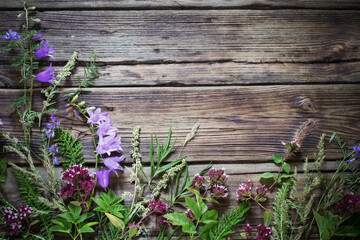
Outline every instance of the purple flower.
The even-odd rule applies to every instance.
[[[253,229],[248,223],[246,227],[245,229],[246,230],[244,230],[248,237],[251,236],[252,232],[252,228]]]
[[[224,168],[220,169],[216,169],[214,168],[210,170],[208,174],[209,174],[210,179],[210,183],[211,185],[218,184],[222,185],[221,184],[225,183],[228,178],[228,175],[224,173]]]
[[[191,209],[188,209],[185,213],[185,214],[188,218],[189,221],[194,221],[195,220],[195,216]]]
[[[47,134],[47,138],[54,138],[55,136],[55,129],[57,129],[60,125],[60,121],[58,120],[57,119],[54,115],[53,113],[51,116],[52,123],[47,123],[46,125],[47,131],[46,129],[45,134]]]
[[[157,213],[164,214],[166,214],[168,209],[167,205],[166,204],[161,202],[161,201],[152,200],[150,203],[150,209]]]
[[[204,186],[205,178],[202,176],[201,176],[197,173],[194,178],[192,182],[192,183],[195,189],[196,188],[197,190],[201,190],[205,189],[205,184]]]
[[[49,44],[47,39],[41,43],[43,43],[43,45],[42,46],[37,49],[36,48],[35,55],[35,56],[39,58],[46,57],[51,57],[55,62],[55,59],[51,54],[55,52],[55,49],[53,48],[49,48]]]
[[[242,202],[247,200],[250,199],[250,198],[252,194],[252,188],[253,184],[252,181],[249,180],[244,183],[241,183],[238,188],[236,192],[237,194],[237,200],[238,202]]]
[[[50,65],[48,69],[37,74],[36,77],[38,81],[42,82],[46,82],[50,83],[55,87],[57,86],[52,81],[57,79],[53,76],[55,69],[54,71],[54,67],[52,67],[52,63],[50,63]]]
[[[98,154],[103,154],[107,153],[110,157],[111,152],[117,152],[122,151],[121,144],[121,137],[115,137],[115,135],[109,135],[111,136],[102,137],[100,134],[98,145],[96,150]]]
[[[344,195],[342,199],[337,203],[336,207],[337,211],[341,213],[342,214],[348,213],[352,213],[356,212],[360,210],[360,198],[352,192],[349,193]]]
[[[345,161],[347,162],[351,162],[355,160],[355,156],[357,156],[358,155],[360,151],[360,147],[359,147],[355,145],[354,144],[353,151],[354,149],[354,154],[351,156],[354,157],[348,160]]]
[[[102,188],[107,188],[109,183],[109,176],[110,172],[114,171],[116,175],[117,175],[116,171],[112,169],[110,170],[102,169],[99,171],[95,171],[97,177],[100,185],[101,185]]]
[[[109,135],[116,135],[118,129],[112,125],[112,121],[111,121],[110,117],[106,117],[104,121],[100,121],[98,130],[97,131],[97,135],[100,136],[100,135],[104,137],[104,136]]]
[[[110,169],[121,170],[123,171],[123,169],[119,163],[120,162],[124,160],[125,158],[125,156],[117,157],[116,155],[115,157],[111,157],[105,158],[103,162],[104,162],[104,165]]]
[[[260,223],[257,227],[257,231],[258,231],[256,238],[256,240],[270,240],[271,238],[272,232],[270,227],[267,227],[261,224]]]
[[[6,33],[6,34],[1,37],[4,39],[17,40],[21,38],[21,35],[18,35],[17,32],[10,30],[7,32]]]
[[[57,142],[56,144],[54,144],[48,148],[46,149],[49,151],[54,155],[54,165],[57,165],[55,166],[59,165],[58,157],[55,155],[59,154],[59,150]]]
[[[213,186],[211,192],[211,197],[219,199],[220,198],[226,198],[228,195],[228,191],[226,187],[221,185],[217,185],[217,184]]]
[[[25,204],[22,204],[18,209],[19,219],[22,220],[24,219],[31,213],[32,209],[32,208]]]
[[[43,34],[39,33],[34,35],[33,35],[32,39],[34,40],[38,40],[41,41],[43,36]]]
[[[101,109],[99,108],[94,111],[94,112],[90,110],[87,110],[88,115],[89,113],[88,123],[90,123],[94,125],[96,124],[100,124],[101,122],[106,120],[106,116],[109,114],[107,112],[103,113],[101,113]]]
[[[169,221],[169,220],[165,218],[162,216],[158,216],[156,217],[157,221],[161,224],[159,225],[164,225],[170,222]]]
[[[257,199],[261,202],[263,202],[267,200],[268,189],[264,186],[266,185],[261,185],[263,186],[257,187],[255,188],[256,194],[257,194],[255,198],[256,199]]]

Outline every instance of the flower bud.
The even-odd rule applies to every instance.
[[[77,100],[79,95],[75,95],[72,99],[71,102],[73,103]]]
[[[81,102],[77,105],[80,107],[84,106],[86,102],[84,101]]]

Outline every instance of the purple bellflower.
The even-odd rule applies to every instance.
[[[101,113],[101,109],[99,108],[94,111],[94,112],[90,110],[87,110],[88,115],[89,113],[88,123],[90,123],[94,125],[96,124],[100,124],[102,122],[106,120],[106,115],[107,117],[108,113]]]
[[[95,171],[96,175],[100,185],[101,185],[102,188],[107,188],[109,183],[109,176],[110,172],[114,171],[117,176],[118,176],[118,175],[115,170],[111,169],[111,170],[102,169],[99,171]]]
[[[360,147],[359,147],[355,145],[354,144],[353,151],[354,149],[354,154],[351,156],[354,157],[348,160],[345,161],[347,162],[351,162],[355,160],[355,156],[357,156],[360,152]]]
[[[55,62],[55,59],[51,54],[55,52],[55,49],[53,48],[49,48],[49,44],[47,38],[44,42],[43,40],[43,45],[37,49],[36,48],[35,55],[35,56],[39,58],[46,57],[51,57]]]
[[[100,135],[104,137],[104,136],[109,135],[116,135],[118,129],[112,125],[112,121],[111,121],[110,117],[106,117],[105,120],[100,122],[99,127],[97,131],[97,135],[100,136]]]
[[[46,129],[45,134],[47,134],[47,138],[54,138],[55,136],[55,129],[56,129],[60,126],[60,122],[52,113],[51,118],[52,123],[47,123],[46,125],[47,131]]]
[[[122,151],[121,144],[121,136],[115,137],[115,135],[112,135],[104,137],[103,138],[100,134],[98,145],[96,150],[98,154],[103,154],[107,153],[110,157],[112,151],[113,152],[117,152]]]
[[[53,81],[57,79],[53,76],[55,69],[54,71],[54,67],[52,67],[52,63],[50,63],[50,65],[48,69],[44,71],[37,74],[36,77],[38,81],[42,82],[46,82],[51,83],[55,88],[56,86]]]
[[[33,35],[32,39],[35,40],[41,41],[43,36],[43,34],[39,33],[34,35]]]
[[[115,157],[111,157],[105,158],[103,162],[104,162],[104,165],[110,169],[118,170],[122,170],[123,172],[123,169],[119,163],[120,162],[124,160],[125,158],[125,156],[117,157],[116,155]]]
[[[17,40],[21,38],[21,35],[18,35],[17,32],[10,30],[7,32],[6,33],[6,34],[1,37],[4,39]]]

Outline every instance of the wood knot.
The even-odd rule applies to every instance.
[[[310,98],[302,98],[299,102],[299,107],[304,110],[309,111],[316,111],[315,107],[313,103]]]

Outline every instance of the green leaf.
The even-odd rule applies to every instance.
[[[66,229],[58,225],[57,225],[50,227],[51,232],[52,231],[55,231],[62,232],[70,234],[71,229]]]
[[[271,222],[272,218],[272,211],[270,210],[268,210],[264,212],[264,224],[265,226],[269,226]]]
[[[124,230],[125,226],[124,222],[117,217],[109,213],[105,213],[105,214],[114,226],[117,228]]]
[[[360,235],[360,228],[354,226],[344,225],[342,226],[340,226],[338,230],[335,232],[334,236],[352,237],[356,237]]]
[[[329,240],[330,238],[330,233],[329,233],[326,219],[318,214],[314,209],[313,212],[318,228],[321,240]]]
[[[0,175],[4,175],[6,171],[7,167],[7,161],[4,157],[4,159],[1,159],[0,162]]]
[[[283,159],[280,155],[276,154],[273,154],[273,159],[275,163],[280,163],[284,160]]]
[[[329,143],[331,143],[336,136],[337,134],[334,132],[329,140]]]
[[[182,226],[182,228],[183,232],[188,233],[196,233],[196,228],[193,222],[190,221],[185,214],[181,213],[175,213],[172,213],[164,215],[163,216],[171,221],[173,225],[178,225]]]
[[[216,204],[220,204],[216,199],[212,198],[206,198],[205,200],[209,202],[216,203]]]
[[[286,178],[290,178],[293,177],[293,174],[280,174],[279,178],[280,176],[280,179]]]
[[[269,172],[267,172],[263,173],[260,177],[266,179],[273,178],[274,176],[274,174]]]
[[[137,232],[137,228],[133,227],[131,227],[129,231],[129,236],[130,238],[134,236]]]
[[[195,189],[189,187],[189,188],[186,189],[188,190],[195,195],[200,195],[199,191],[198,191]]]
[[[76,206],[72,204],[69,204],[68,207],[71,213],[74,217],[76,219],[78,219],[81,213],[82,209],[80,206]]]
[[[215,228],[218,222],[217,221],[213,221],[213,222],[208,223],[205,225],[199,228],[199,232],[201,233],[200,236],[203,240],[210,240],[210,235],[209,237],[210,230],[214,228],[214,226]]]
[[[290,165],[287,163],[285,161],[282,165],[283,168],[285,172],[290,173]]]
[[[205,223],[205,224],[213,222],[216,220],[217,220],[218,216],[218,212],[217,211],[213,209],[214,210],[212,210],[205,212],[201,219],[201,222]]]
[[[198,205],[195,200],[189,197],[185,197],[185,200],[187,204],[191,210],[193,212],[196,219],[197,220],[199,221],[201,216],[201,211]]]

